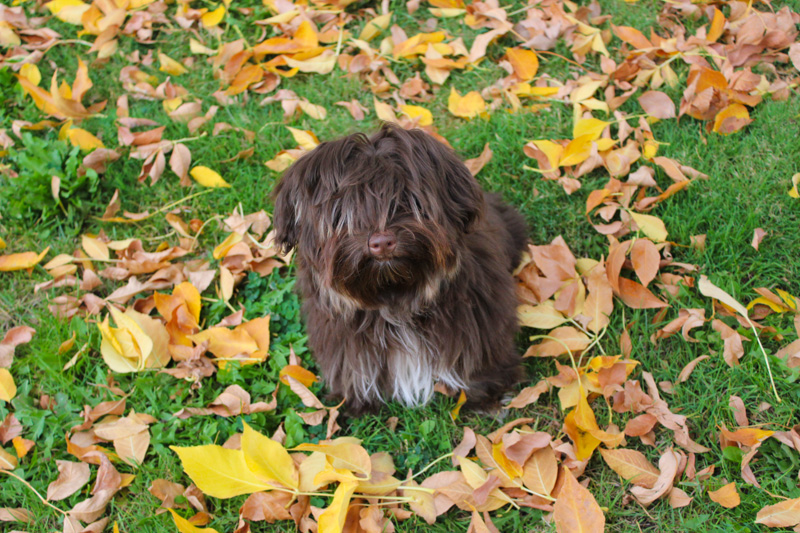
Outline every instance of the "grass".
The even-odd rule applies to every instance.
[[[234,305],[244,304],[248,318],[272,313],[274,337],[270,359],[263,367],[230,368],[205,381],[199,390],[163,374],[111,375],[98,355],[100,337],[93,318],[54,319],[46,305],[63,290],[33,292],[33,285],[49,278],[40,266],[32,272],[0,273],[0,332],[23,323],[38,329],[31,343],[18,348],[12,371],[20,390],[11,404],[0,404],[0,420],[13,411],[36,445],[15,472],[42,494],[57,475],[56,460],[69,459],[63,435],[81,420],[82,407],[115,398],[104,386],[112,378],[128,393],[127,406],[159,419],[151,426],[152,442],[145,463],[136,469],[121,465],[120,471],[137,474],[133,484],[114,498],[107,513],[123,530],[145,533],[173,530],[169,515],[155,514],[160,502],[146,491],[156,478],[189,484],[169,446],[222,442],[242,428],[242,419],[268,434],[283,424],[289,444],[324,438],[324,426],[305,427],[297,414],[304,406],[282,387],[277,411],[238,418],[195,417],[180,421],[172,416],[184,406],[204,407],[228,385],[239,384],[257,401],[268,398],[276,385],[277,371],[286,363],[290,346],[313,368],[294,293],[292,267],[264,279],[251,276],[236,295]],[[732,369],[722,362],[720,337],[707,326],[692,332],[698,342],[690,343],[677,336],[652,344],[648,338],[682,307],[712,307],[694,291],[684,290],[664,321],[653,324],[653,311],[616,312],[603,345],[607,353],[618,353],[618,333],[631,323],[632,355],[657,381],[675,381],[682,367],[699,355],[710,354],[685,383],[675,384],[674,394],[662,394],[673,410],[687,416],[694,440],[712,449],[697,458],[697,470],[713,464],[716,472],[708,482],[679,485],[695,500],[687,508],[673,509],[661,499],[645,510],[627,497],[627,485],[595,455],[588,467],[589,488],[605,511],[609,531],[767,531],[753,522],[757,510],[776,501],[769,494],[797,497],[798,455],[774,440],[766,442],[752,467],[763,488],[743,484],[736,455],[719,449],[718,426],[736,426],[727,399],[734,394],[743,398],[752,422],[780,430],[796,423],[800,394],[795,382],[798,374],[772,360],[782,404],[772,398],[763,359],[754,341],[746,343],[742,365]],[[757,287],[781,288],[800,295],[800,257],[796,251],[800,203],[787,195],[790,176],[800,168],[796,134],[800,129],[800,101],[795,93],[788,101],[762,103],[753,112],[754,123],[729,137],[706,133],[702,124],[688,117],[652,125],[662,153],[710,175],[657,208],[674,242],[688,244],[692,235],[707,234],[706,251],[674,247],[676,260],[698,264],[701,272],[742,301],[751,300]],[[529,139],[570,137],[572,110],[556,104],[541,113],[496,111],[489,118],[466,122],[447,114],[447,85],[428,103],[440,132],[464,158],[477,156],[488,142],[495,156],[478,176],[485,189],[499,192],[526,215],[532,241],[541,245],[562,234],[576,256],[598,258],[607,252],[606,239],[593,230],[583,214],[587,194],[608,180],[600,171],[582,179],[583,188],[567,197],[559,185],[522,168],[529,163],[521,148]],[[14,252],[51,246],[53,253],[69,253],[79,246],[81,234],[103,231],[114,239],[138,237],[154,248],[171,229],[160,215],[134,225],[113,225],[96,220],[117,188],[127,212],[152,211],[199,190],[199,186],[183,190],[169,171],[155,184],[135,182],[142,162],[122,157],[100,177],[97,192],[85,193],[70,215],[23,213],[17,218],[0,203],[0,234]],[[233,131],[189,141],[194,163],[219,169],[232,186],[197,197],[180,206],[186,219],[226,215],[239,205],[245,213],[270,208],[269,193],[278,176],[261,164],[283,149],[295,147],[278,104],[259,106],[260,96],[251,94],[238,104],[220,107],[215,119],[256,133],[253,142]],[[431,405],[411,411],[390,403],[376,415],[343,420],[340,434],[360,437],[366,450],[391,452],[400,473],[417,469],[453,449],[466,425],[485,433],[501,426],[502,420],[466,413],[454,424],[448,415],[454,401],[438,396]],[[312,130],[323,140],[378,126],[374,114],[358,123],[335,101],[356,99],[372,110],[372,95],[338,71],[326,76],[301,74],[280,84],[328,110],[328,119],[319,122],[303,116],[288,123],[293,127]],[[188,33],[175,31],[146,46],[121,38],[120,52],[104,63],[91,65],[92,99],[110,102],[103,114],[82,125],[115,147],[116,100],[125,93],[117,77],[130,51],[163,51],[176,59],[189,55]],[[30,533],[60,529],[60,517],[17,480],[4,479],[0,486],[0,507],[24,507],[37,516]],[[2,68],[0,127],[9,130],[14,119],[37,121],[43,117]],[[645,1],[633,5],[607,0],[601,3],[614,22],[646,29],[653,25],[661,2]],[[504,508],[491,516],[500,531],[554,531],[538,510]],[[199,61],[189,73],[173,79],[208,109],[219,84]],[[555,393],[510,416],[532,416],[537,427],[555,434],[564,419]],[[399,532],[465,532],[470,514],[453,510],[431,526],[416,518],[396,524]],[[186,126],[169,120],[158,102],[130,99],[131,116],[150,117],[166,126],[165,139],[192,138]],[[71,82],[78,56],[87,57],[84,49],[57,45],[40,65],[45,81],[52,75],[51,64]],[[499,68],[488,62],[485,67],[453,75],[452,82],[459,91],[485,87],[501,76]],[[232,531],[242,499],[208,499],[217,530]],[[721,487],[723,480],[738,482],[743,504],[726,510],[709,500],[705,490]],[[73,334],[92,348],[69,370],[61,370],[75,352],[58,353],[59,345]],[[200,239],[198,257],[211,260],[210,250],[224,238],[223,230],[213,223]],[[661,451],[672,445],[670,432],[659,428],[655,450],[629,440],[655,464]],[[531,383],[556,372],[550,359],[526,361]],[[213,324],[230,311],[218,303],[204,303],[203,322]],[[795,335],[787,318],[773,315],[765,321],[790,339]],[[411,36],[422,17],[406,15],[395,1],[399,22]],[[57,131],[33,132],[44,146],[58,146]],[[567,72],[557,59],[549,57],[541,63],[544,73]],[[769,231],[758,252],[749,245],[755,227]],[[253,158],[223,165],[219,162],[251,146]],[[65,510],[88,496],[88,486],[59,505]],[[252,531],[285,531],[288,525],[256,523]],[[67,37],[74,28],[53,20],[47,24]],[[242,23],[244,36],[256,43],[258,30]],[[455,34],[464,28],[454,19],[441,23]],[[632,113],[641,112],[633,99],[622,108]],[[39,406],[44,395],[55,401],[49,410]],[[781,343],[767,341],[767,352],[774,353]],[[146,70],[164,81],[167,76],[153,67]],[[399,421],[393,432],[386,421],[394,415]],[[628,416],[615,415],[615,422],[622,428]],[[503,55],[500,45],[493,46],[490,57]],[[527,331],[519,337],[522,351],[527,345]],[[263,18],[267,12],[258,5],[254,15]],[[114,286],[107,282],[102,291],[108,295]],[[236,38],[230,29],[222,41]],[[599,419],[606,416],[596,401]],[[759,412],[762,401],[772,405]]]

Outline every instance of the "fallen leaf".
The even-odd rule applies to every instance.
[[[605,518],[601,509],[590,492],[579,484],[568,468],[562,467],[561,471],[564,481],[554,507],[553,520],[556,526],[556,531],[560,533],[588,533],[603,532],[605,528]]]
[[[708,494],[711,500],[726,508],[736,508],[740,503],[740,497],[736,489],[736,483],[732,482],[717,490],[708,492]]]
[[[218,173],[205,166],[197,166],[192,168],[190,172],[191,177],[201,185],[205,187],[231,187],[231,185],[224,180]]]

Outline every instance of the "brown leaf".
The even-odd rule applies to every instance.
[[[453,449],[451,458],[453,466],[458,466],[457,457],[464,457],[468,456],[470,451],[474,448],[477,441],[474,431],[465,425],[462,441]]]
[[[800,498],[785,500],[776,504],[764,507],[758,512],[755,522],[770,527],[793,527],[800,524]]]
[[[590,533],[603,532],[605,527],[605,518],[601,509],[590,492],[579,484],[568,468],[562,467],[561,473],[564,481],[555,504],[553,518],[558,533]]]
[[[640,238],[635,241],[631,249],[631,260],[635,271],[645,288],[654,279],[659,269],[660,255],[657,248],[653,242],[648,239]]]
[[[638,101],[646,113],[651,116],[660,119],[676,118],[676,110],[674,102],[664,93],[659,91],[647,91],[638,97]]]
[[[668,448],[662,455],[659,461],[659,469],[660,473],[651,488],[646,488],[637,486],[632,488],[631,492],[642,505],[647,506],[654,501],[666,494],[672,489],[674,480],[677,473],[680,462],[680,455],[671,448]]]
[[[726,508],[736,508],[741,502],[740,497],[736,489],[735,482],[732,482],[715,491],[710,491],[708,494],[711,500]]]
[[[670,491],[668,500],[669,504],[673,509],[680,508],[688,506],[691,502],[693,498],[688,496],[685,491],[677,487],[673,487]]]
[[[47,489],[47,499],[51,501],[56,501],[64,499],[70,496],[79,490],[89,481],[90,475],[90,469],[88,464],[82,462],[78,463],[64,460],[56,460],[57,467],[59,472],[58,478],[49,485]]]
[[[36,330],[28,326],[17,326],[7,331],[4,337],[0,343],[0,368],[9,368],[13,360],[14,353],[16,346],[30,342]]]
[[[628,421],[625,427],[624,433],[628,436],[640,437],[650,432],[658,421],[658,419],[653,415],[648,413],[644,413]]]
[[[719,332],[724,342],[723,355],[724,359],[728,366],[733,367],[739,364],[739,360],[744,356],[744,349],[741,341],[746,339],[719,319],[712,320],[712,327],[715,331]]]
[[[493,153],[488,143],[486,143],[481,154],[476,158],[463,161],[473,176],[477,175],[480,170],[491,160]]]
[[[504,407],[504,409],[517,408],[521,408],[537,402],[542,393],[549,392],[550,386],[546,380],[540,380],[537,384],[531,387],[526,387]]]
[[[696,358],[690,362],[683,368],[679,374],[678,379],[679,382],[685,382],[689,379],[690,375],[693,371],[699,362],[711,357],[708,355],[703,355]]]
[[[548,336],[549,338],[538,344],[533,345],[525,352],[524,357],[553,357],[568,353],[568,349],[574,354],[587,348],[591,341],[589,337],[572,326],[564,326],[551,331]]]
[[[189,178],[189,170],[191,167],[192,156],[190,150],[183,143],[177,143],[174,147],[169,162],[170,169],[180,178],[180,184],[183,186],[191,186],[192,182]]]
[[[585,301],[581,314],[587,316],[591,319],[585,327],[592,332],[598,333],[610,323],[610,316],[613,311],[613,291],[608,279],[605,265],[601,262],[593,267],[587,276],[587,287],[589,294]]]
[[[731,395],[729,399],[729,405],[734,414],[734,418],[736,422],[739,426],[748,426],[749,424],[745,406],[743,401],[740,397],[735,395]]]
[[[558,477],[558,463],[553,450],[549,445],[534,452],[524,464],[522,480],[524,485],[529,489],[541,495],[550,495],[554,488]]]
[[[636,309],[667,308],[668,304],[659,299],[646,288],[640,284],[626,278],[619,277],[619,296],[627,306]]]
[[[764,237],[768,233],[761,228],[755,228],[753,237],[751,245],[757,252],[759,250],[759,246]]]
[[[291,520],[292,516],[289,512],[287,507],[294,499],[291,493],[278,491],[271,491],[269,492],[260,492],[251,494],[245,501],[240,510],[240,517],[247,520],[258,521],[265,521],[269,523],[273,523],[279,520]]]
[[[659,470],[649,462],[643,454],[635,450],[621,448],[612,450],[600,448],[600,452],[603,458],[610,467],[625,480],[629,481],[638,487],[643,487],[649,489],[655,485],[659,477]]]

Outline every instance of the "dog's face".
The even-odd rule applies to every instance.
[[[287,170],[276,189],[274,219],[277,243],[287,250],[294,248],[304,265],[311,269],[317,283],[325,290],[331,290],[361,309],[401,308],[433,297],[443,279],[455,272],[463,239],[483,210],[483,196],[478,184],[465,166],[450,149],[420,130],[407,131],[387,124],[371,138],[357,134],[321,144]]]

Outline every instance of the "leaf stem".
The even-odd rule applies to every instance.
[[[63,515],[66,516],[67,512],[55,506],[49,502],[31,485],[27,481],[13,473],[9,471],[4,470],[0,470],[0,472],[16,479],[26,486],[30,490],[39,498],[42,503]]]
[[[410,478],[413,479],[419,476],[431,468],[432,466],[445,459],[453,456],[453,452],[444,455],[438,458],[427,465],[421,470],[414,475]]]

